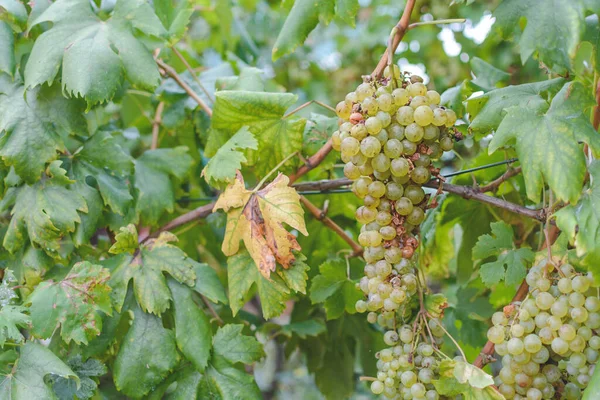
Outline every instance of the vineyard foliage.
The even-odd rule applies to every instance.
[[[600,371],[594,370],[600,347],[600,160],[600,2],[596,0],[397,0],[0,0],[0,399],[343,399],[347,398],[450,399],[595,399],[600,385]]]

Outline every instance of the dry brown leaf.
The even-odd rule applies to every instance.
[[[284,228],[284,223],[308,236],[304,220],[304,211],[300,204],[300,198],[295,189],[288,186],[290,180],[284,175],[278,175],[276,179],[264,188],[255,193],[245,188],[243,177],[238,172],[236,179],[221,195],[215,205],[214,210],[223,209],[227,214],[227,224],[222,249],[225,255],[230,256],[236,254],[239,250],[239,243],[242,239],[262,275],[269,278],[271,272],[275,270],[277,262],[287,269],[295,260],[292,250],[300,251],[300,247],[295,236]]]

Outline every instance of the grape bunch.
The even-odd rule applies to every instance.
[[[436,91],[428,90],[420,77],[401,75],[398,67],[387,68],[381,80],[363,82],[341,102],[335,107],[340,120],[339,129],[332,134],[332,147],[341,152],[345,176],[353,181],[352,190],[364,203],[356,212],[357,221],[363,225],[358,240],[364,248],[365,274],[359,285],[367,298],[356,303],[357,312],[369,312],[368,320],[389,328],[393,327],[395,313],[417,289],[417,279],[412,258],[419,244],[417,236],[420,224],[424,219],[429,199],[421,187],[440,171],[432,165],[432,161],[438,159],[443,152],[453,149],[455,132],[452,128],[457,119],[454,112],[439,105],[441,98]]]
[[[487,333],[488,338],[495,346],[497,354],[502,357],[502,368],[496,378],[499,390],[507,399],[531,400],[552,399],[562,399],[571,400],[580,399],[584,390],[589,382],[599,356],[600,342],[600,301],[598,295],[598,286],[591,275],[578,274],[570,264],[564,264],[558,268],[543,262],[531,268],[526,278],[529,288],[529,295],[522,303],[505,307],[504,312],[496,312],[492,318],[493,325]]]
[[[413,327],[406,325],[402,326],[398,331],[394,330],[387,331],[384,336],[384,342],[390,347],[382,350],[376,354],[378,372],[376,378],[371,384],[371,391],[375,394],[383,394],[386,398],[401,399],[411,399],[434,400],[445,398],[439,395],[432,383],[435,380],[439,379],[439,366],[440,358],[433,348],[438,348],[441,343],[444,332],[437,319],[431,319],[428,324],[431,336],[425,335],[420,342],[419,332],[413,333]]]

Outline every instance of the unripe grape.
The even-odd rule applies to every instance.
[[[411,173],[411,178],[415,183],[420,184],[424,184],[428,182],[431,176],[429,171],[426,167],[418,166],[413,169]]]
[[[414,207],[411,212],[407,217],[407,221],[411,224],[414,225],[418,225],[423,221],[425,217],[424,212],[420,207]]]
[[[444,151],[451,151],[454,146],[454,141],[448,136],[443,136],[445,137],[440,138],[440,148]]]
[[[377,380],[377,381],[372,382],[371,387],[371,391],[375,394],[377,395],[381,394],[384,390],[384,384],[380,381]]]
[[[355,306],[356,311],[359,313],[363,313],[367,311],[367,303],[363,300],[358,300]]]
[[[388,182],[386,185],[386,197],[391,200],[397,200],[401,198],[403,196],[404,192],[403,186],[398,184],[394,182]]]

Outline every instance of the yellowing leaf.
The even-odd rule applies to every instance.
[[[245,188],[243,177],[238,172],[236,180],[230,184],[215,204],[214,210],[223,209],[228,215],[225,235],[222,246],[222,250],[227,257],[236,254],[239,250],[239,243],[242,239],[246,247],[262,275],[268,278],[278,262],[286,269],[296,260],[291,250],[301,250],[294,235],[287,231],[284,227],[284,223],[308,236],[304,220],[304,212],[300,204],[299,196],[295,190],[288,186],[290,180],[284,175],[280,175],[272,182],[263,189],[253,193]]]

